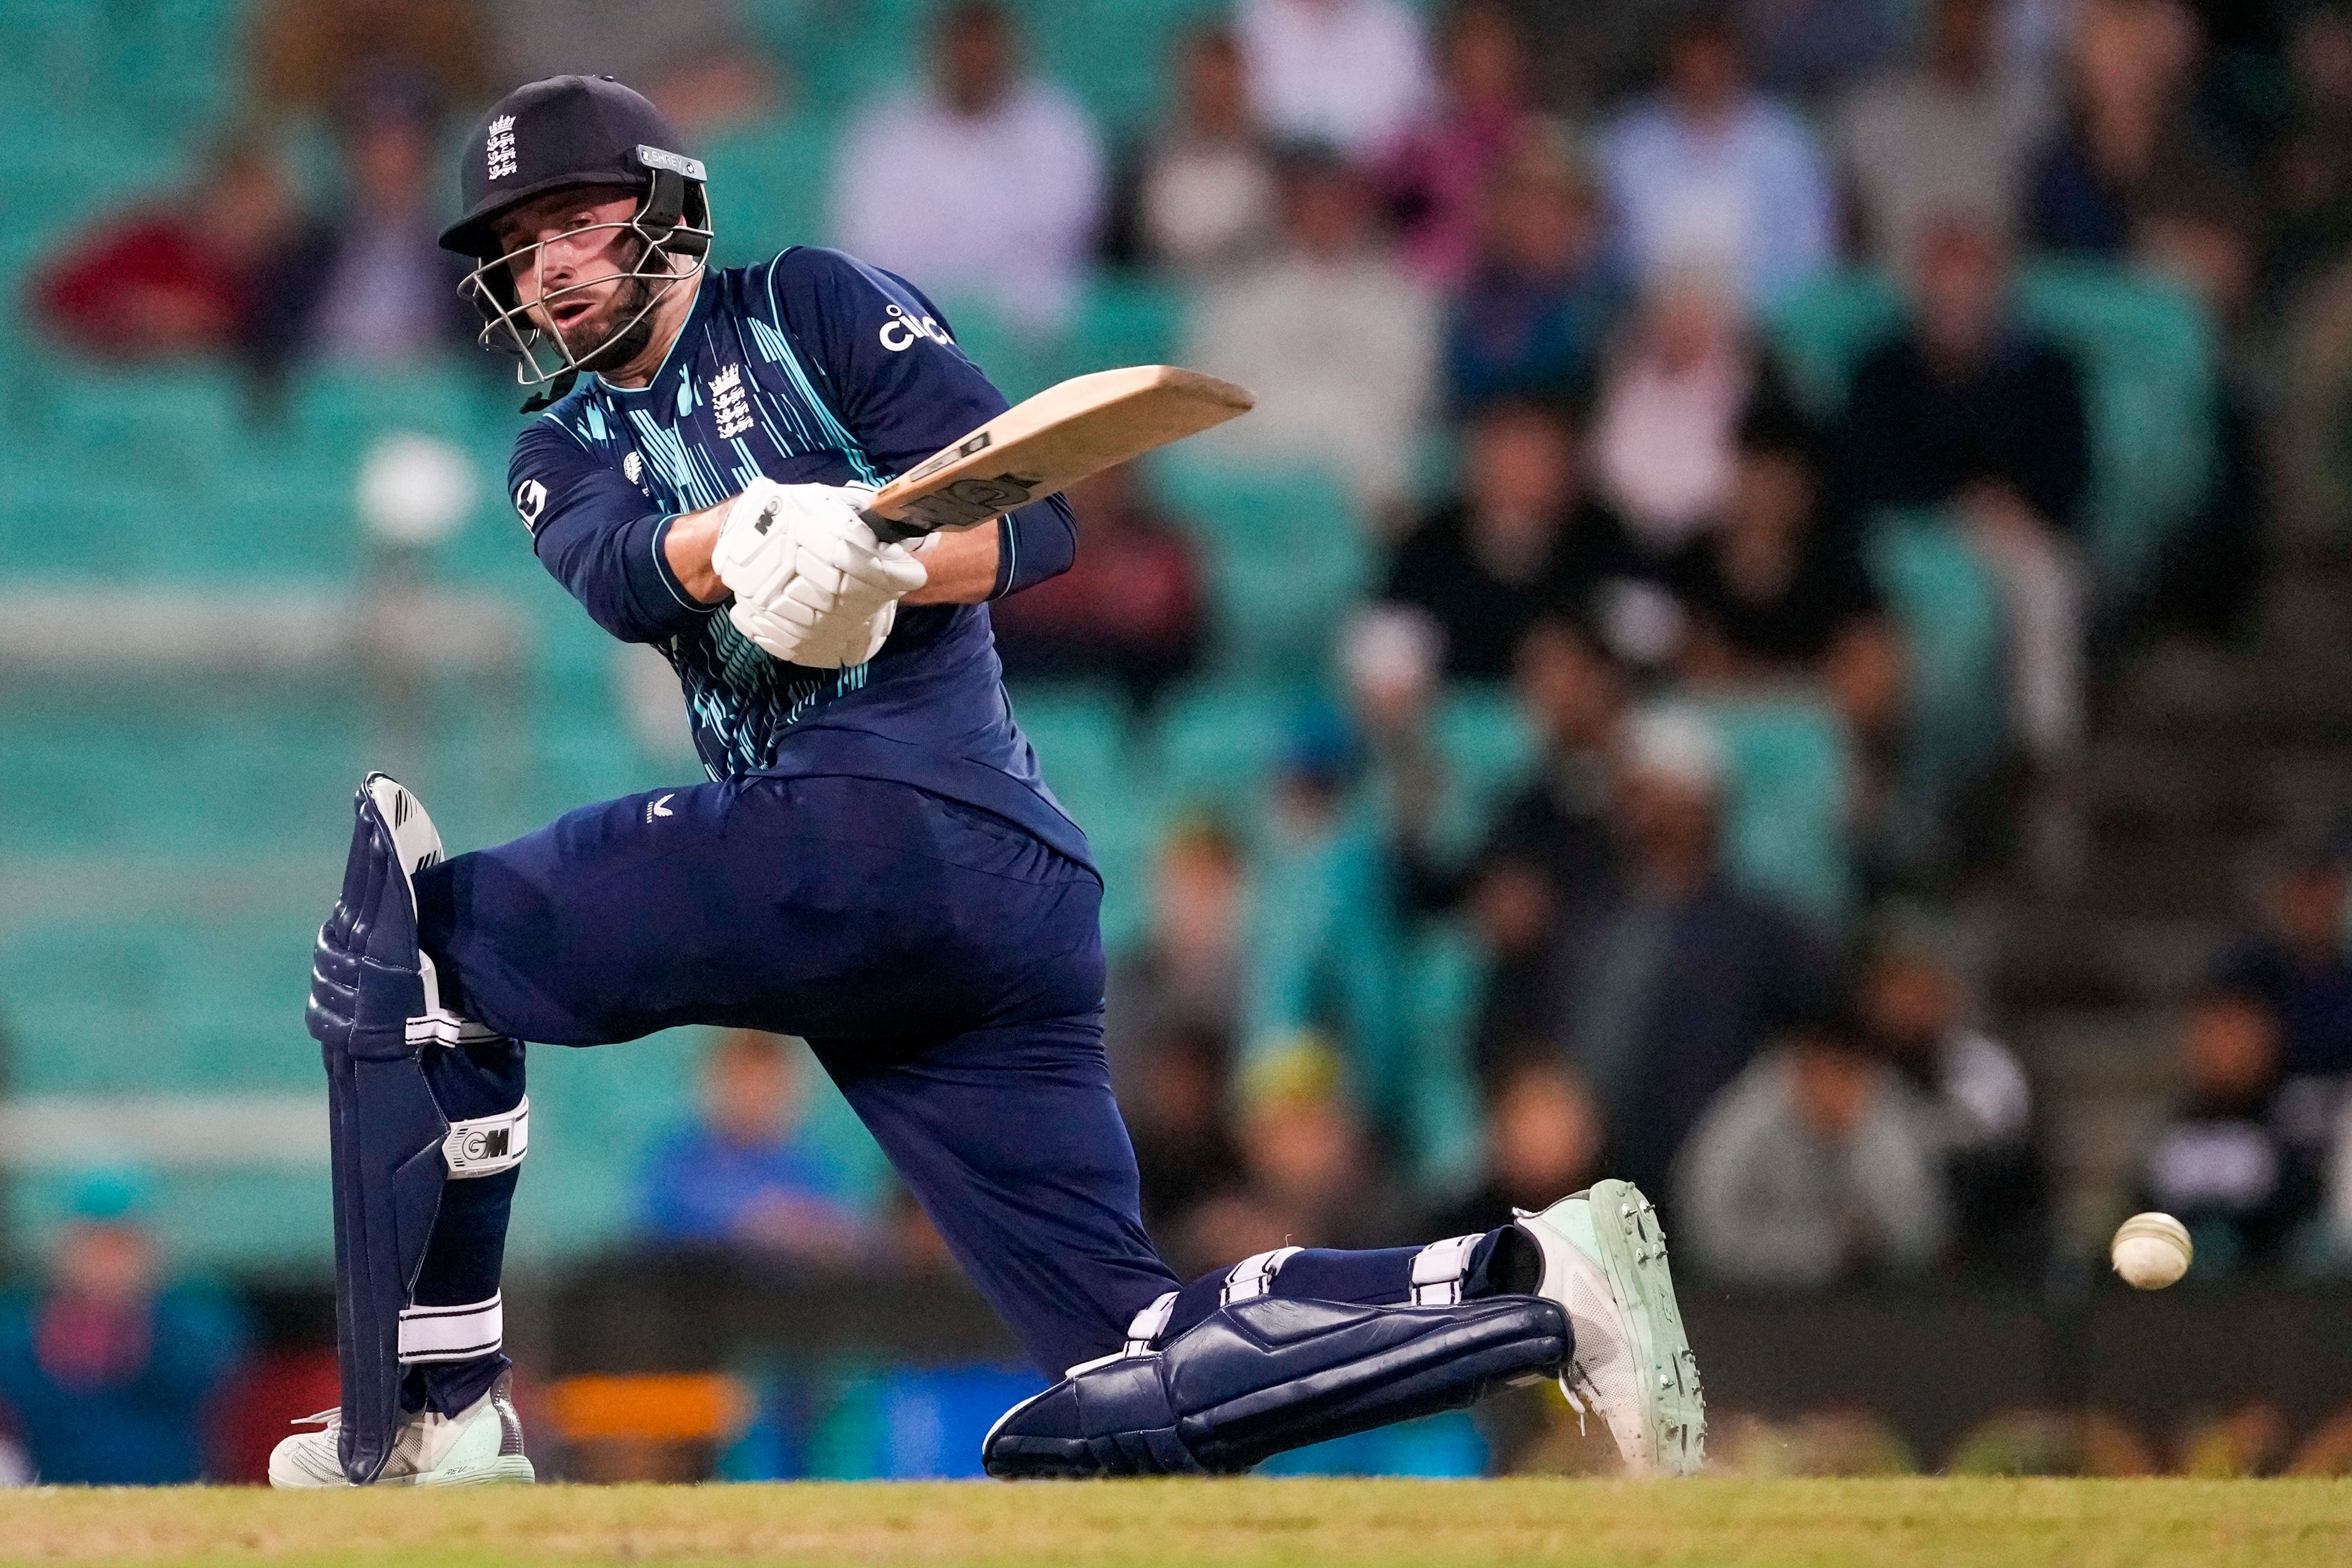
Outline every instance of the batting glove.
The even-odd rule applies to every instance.
[[[878,652],[895,623],[896,601],[928,582],[928,571],[904,545],[881,543],[857,514],[874,492],[863,486],[780,485],[764,479],[754,481],[733,503],[713,553],[713,569],[735,595],[729,616],[743,634],[778,659],[809,668],[834,668],[865,662]]]

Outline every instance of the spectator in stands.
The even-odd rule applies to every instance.
[[[1398,852],[1412,859],[1449,865],[1472,847],[1459,838],[1468,816],[1454,798],[1454,776],[1434,733],[1444,637],[1432,617],[1416,606],[1378,604],[1358,611],[1340,629],[1337,660],[1355,738],[1364,752],[1366,782]]]
[[[930,89],[883,100],[860,113],[846,130],[835,178],[835,232],[842,246],[860,258],[907,276],[937,300],[976,300],[1029,332],[1057,331],[1075,305],[1096,236],[1104,175],[1096,132],[1080,107],[1059,88],[1028,73],[1014,20],[999,0],[956,0],[935,22]]]
[[[1864,515],[1885,508],[1947,507],[1969,531],[1994,574],[2008,625],[2011,727],[2041,786],[2028,838],[2036,871],[2063,881],[2080,865],[2066,791],[2082,732],[2085,585],[2076,542],[2091,470],[2088,419],[2080,372],[2067,353],[2026,329],[2015,311],[2008,252],[1997,235],[1964,220],[1938,220],[1927,226],[1911,275],[1914,325],[1863,361],[1851,387],[1843,434],[1844,493]]]
[[[264,369],[278,373],[300,361],[325,360],[376,368],[411,363],[469,344],[481,322],[456,291],[467,263],[438,247],[440,174],[434,107],[416,83],[389,77],[374,80],[348,106],[339,127],[345,181],[336,213],[317,220],[279,258],[262,286],[256,349]]]
[[[1649,710],[1628,721],[1609,809],[1615,850],[1613,873],[1597,886],[1575,890],[1554,945],[1549,1044],[1591,1083],[1605,1114],[1610,1169],[1654,1194],[1668,1192],[1667,1173],[1700,1111],[1771,1037],[1821,1008],[1826,962],[1811,933],[1781,908],[1733,884],[1722,867],[1718,841],[1727,770],[1721,744],[1704,721],[1687,710]]]
[[[60,340],[91,356],[130,363],[190,355],[227,356],[247,351],[263,302],[257,298],[257,279],[285,237],[295,216],[290,190],[277,158],[258,142],[224,143],[208,156],[190,190],[163,204],[127,213],[75,239],[35,278],[29,289],[34,314]]]
[[[1584,1084],[1557,1064],[1527,1059],[1508,1069],[1490,1095],[1486,1125],[1485,1167],[1479,1187],[1466,1198],[1446,1208],[1427,1229],[1439,1236],[1482,1232],[1511,1222],[1513,1209],[1538,1212],[1607,1173],[1601,1163],[1602,1131],[1599,1110]]]
[[[616,75],[645,92],[698,152],[704,139],[772,112],[779,101],[781,84],[753,35],[745,0],[663,0],[659,5],[614,5],[604,0],[482,0],[505,79],[518,83],[565,73]]]
[[[1838,116],[1838,138],[1846,175],[1858,197],[1868,254],[1886,267],[1916,255],[1924,226],[1937,216],[1970,214],[1997,233],[2008,235],[2021,212],[2029,162],[2046,133],[2052,115],[2041,81],[2001,58],[1998,32],[2004,0],[1934,0],[1923,57],[1916,64],[1867,83],[1843,105]]]
[[[1013,678],[1100,679],[1118,683],[1139,708],[1149,705],[1168,683],[1193,668],[1205,640],[1207,616],[1201,566],[1191,541],[1141,496],[1132,467],[1121,465],[1085,481],[1067,492],[1079,526],[1080,548],[1070,572],[990,606],[998,648],[1007,673]]]
[[[0,1306],[0,1402],[40,1481],[54,1485],[150,1485],[190,1483],[206,1477],[209,1405],[246,1353],[247,1331],[236,1308],[211,1292],[167,1281],[150,1222],[144,1180],[131,1172],[92,1173],[75,1194],[72,1218],[51,1247],[47,1281],[35,1294]]]
[[[1928,1112],[1895,1072],[1874,1055],[1850,1019],[1809,1021],[1739,1075],[1709,1107],[1692,1133],[1677,1175],[1677,1237],[1702,1275],[1725,1285],[1816,1290],[1863,1280],[1919,1277],[1936,1267],[1948,1230],[1938,1142]]]
[[[2272,231],[2263,262],[2265,303],[2273,307],[2292,298],[2316,269],[2328,268],[2341,281],[2345,241],[2352,237],[2352,11],[2338,5],[2314,5],[2294,20],[2284,63],[2290,102],[2285,126],[2271,149],[2265,192]]]
[[[2352,842],[2342,830],[2292,838],[2271,853],[2259,889],[2259,926],[2219,954],[2210,970],[2215,984],[2262,998],[2279,1022],[2284,1084],[2281,1110],[2292,1134],[2305,1143],[2317,1142],[2332,1136],[2338,1110],[2352,1100],[2352,954],[2347,954],[2347,895],[2352,895]]]
[[[1510,677],[1515,651],[1531,626],[1547,616],[1585,616],[1603,583],[1632,570],[1632,554],[1622,524],[1589,493],[1574,427],[1564,408],[1530,398],[1511,398],[1484,406],[1468,422],[1461,473],[1465,493],[1440,505],[1400,544],[1390,566],[1385,597],[1425,610],[1444,636],[1444,673],[1452,678],[1501,681]]]
[[[1276,240],[1276,185],[1273,152],[1252,113],[1242,48],[1228,27],[1204,29],[1186,43],[1176,77],[1173,117],[1147,140],[1121,205],[1128,256],[1196,283],[1261,258],[1272,249]]]
[[[2027,1287],[2040,1282],[2051,1241],[2048,1178],[2034,1137],[2032,1089],[2014,1057],[2005,1047],[1964,1020],[1961,985],[1949,960],[1921,932],[1895,930],[1874,943],[1858,978],[1858,1006],[1871,1042],[1928,1108],[1943,1161],[1942,1175],[1950,1197],[1954,1254],[1960,1266]]]
[[[1141,943],[1112,963],[1107,989],[1106,1043],[1115,1082],[1125,1098],[1139,1095],[1150,1058],[1168,1042],[1200,1039],[1221,1064],[1235,1057],[1240,1041],[1246,897],[1245,866],[1240,844],[1213,820],[1196,818],[1180,825],[1162,844],[1153,880],[1150,924]]]
[[[2130,246],[2137,212],[2149,196],[2242,178],[2212,131],[2194,112],[2203,50],[2200,22],[2181,0],[2081,0],[2067,56],[2068,98],[2064,121],[2034,157],[2027,195],[2026,237],[2035,248],[2118,256]]]
[[[1513,1068],[1557,1053],[1552,971],[1563,900],[1555,870],[1540,852],[1503,841],[1497,833],[1465,883],[1467,919],[1486,964],[1471,1042],[1475,1077],[1489,1096]]]
[[[1863,555],[1858,530],[1833,506],[1813,430],[1785,404],[1755,405],[1739,423],[1736,472],[1717,525],[1689,542],[1667,563],[1666,576],[1685,613],[1686,632],[1680,660],[1685,674],[1711,684],[1821,683],[1833,697],[1858,737],[1885,743],[1898,718],[1903,647]]]
[[[1531,776],[1497,813],[1481,862],[1490,865],[1525,864],[1540,878],[1544,900],[1550,910],[1591,897],[1614,872],[1615,847],[1608,824],[1613,780],[1631,692],[1629,674],[1587,622],[1550,616],[1533,625],[1518,646],[1514,684],[1522,717],[1538,749]],[[1525,922],[1508,917],[1492,924],[1501,931],[1519,931]],[[1549,926],[1535,934],[1548,940]]]
[[[2152,196],[2141,212],[2134,254],[2140,266],[2190,289],[2205,307],[2219,353],[2213,415],[2214,449],[2203,497],[2167,542],[2144,601],[2130,616],[2141,636],[2175,629],[2221,641],[2242,636],[2252,625],[2275,517],[2273,445],[2262,426],[2265,404],[2295,401],[2295,390],[2270,391],[2279,374],[2268,331],[2258,317],[2261,208],[2252,193],[2219,185]],[[2292,436],[2274,444],[2292,451]],[[2308,429],[2307,422],[2295,418],[2288,426]]]
[[[1597,489],[1626,522],[1643,554],[1661,561],[1688,542],[1721,513],[1737,471],[1736,431],[1750,404],[1784,397],[1777,370],[1745,329],[1737,305],[1716,280],[1699,272],[1662,279],[1651,287],[1603,366],[1593,431]]]
[[[1233,1054],[1228,1034],[1198,1023],[1180,1026],[1151,1039],[1141,1050],[1140,1059],[1126,1063],[1129,1086],[1121,1094],[1122,1110],[1135,1147],[1140,1183],[1141,1211],[1148,1229],[1173,1232],[1197,1206],[1235,1186],[1243,1165],[1230,1132],[1228,1088]]]
[[[1319,707],[1298,713],[1282,744],[1264,831],[1255,847],[1243,1044],[1245,1068],[1314,1038],[1330,1044],[1348,1077],[1345,1090],[1355,1107],[1376,1117],[1397,1110],[1413,1091],[1399,1052],[1406,1038],[1397,992],[1396,911],[1387,823],[1363,784],[1363,755],[1349,722]]]
[[[1237,381],[1257,394],[1255,411],[1202,437],[1202,447],[1242,461],[1322,465],[1351,488],[1379,526],[1404,494],[1433,385],[1438,328],[1433,302],[1381,244],[1363,178],[1328,148],[1298,147],[1285,155],[1282,176],[1284,245],[1279,256],[1240,273],[1194,304],[1183,362]]]
[[[1604,253],[1599,197],[1580,165],[1548,136],[1529,136],[1495,170],[1481,200],[1477,249],[1446,310],[1444,353],[1446,405],[1458,415],[1492,399],[1507,395],[1560,397],[1582,395],[1590,385],[1604,332],[1619,309],[1622,295],[1615,268]]]
[[[1472,263],[1478,238],[1483,199],[1499,169],[1537,131],[1529,100],[1524,45],[1514,16],[1500,0],[1454,0],[1441,18],[1438,40],[1440,97],[1435,106],[1384,153],[1378,168],[1381,191],[1400,217],[1405,261],[1433,288],[1448,289],[1461,280]]]
[[[1810,132],[1788,108],[1754,91],[1746,81],[1738,30],[1726,12],[1703,5],[1678,15],[1667,41],[1661,91],[1620,112],[1602,135],[1599,155],[1627,251],[1643,283],[1696,270],[1720,274],[1749,305],[1767,305],[1833,262],[1836,238],[1832,182]]]
[[[2172,1214],[2189,1228],[2195,1249],[2192,1273],[2209,1280],[2275,1267],[2288,1260],[2302,1228],[2318,1214],[2322,1193],[2318,1171],[2309,1152],[2282,1128],[2278,1113],[2283,1063],[2280,1022],[2263,999],[2252,993],[2213,986],[2189,1000],[2178,1025],[2182,1097],[2154,1139],[2143,1163],[2136,1206]]]
[[[1328,1047],[1305,1039],[1277,1056],[1261,1058],[1245,1075],[1242,1088],[1244,1108],[1236,1135],[1244,1180],[1236,1188],[1203,1202],[1179,1227],[1179,1253],[1197,1270],[1286,1245],[1343,1248],[1398,1246],[1420,1239],[1410,1205],[1371,1155],[1363,1124],[1344,1093],[1340,1066]]]
[[[1234,25],[1248,66],[1249,85],[1258,121],[1281,139],[1328,143],[1358,163],[1370,162],[1424,110],[1433,97],[1419,20],[1400,0],[1241,0]]]
[[[866,1239],[848,1173],[806,1136],[803,1047],[777,1037],[747,1029],[722,1036],[705,1058],[698,1123],[672,1132],[656,1146],[638,1176],[639,1205],[647,1236],[664,1242],[726,1246],[772,1258],[836,1263],[858,1254]]]
[[[325,116],[338,111],[387,74],[422,82],[441,103],[473,105],[509,85],[496,79],[496,53],[488,47],[476,0],[263,0],[252,20],[251,84],[260,105],[273,112]]]

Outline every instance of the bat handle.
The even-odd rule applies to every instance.
[[[887,518],[870,509],[859,512],[860,520],[866,523],[877,540],[886,544],[895,542],[908,542],[925,536],[931,531],[915,522]]]

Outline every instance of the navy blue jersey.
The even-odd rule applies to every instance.
[[[621,389],[591,375],[519,436],[509,467],[509,493],[541,561],[613,636],[657,647],[679,674],[703,765],[714,780],[751,773],[894,778],[1010,817],[1082,860],[1085,842],[1045,787],[1033,753],[1011,721],[985,605],[900,606],[889,641],[870,663],[833,672],[781,663],[740,634],[724,612],[695,602],[671,573],[663,545],[676,516],[722,503],[761,475],[783,483],[883,483],[1005,409],[1006,401],[955,344],[936,309],[906,281],[835,251],[795,247],[763,266],[706,272],[691,312],[659,371],[644,389]],[[1001,519],[997,596],[1060,574],[1075,556],[1076,523],[1058,496]]]

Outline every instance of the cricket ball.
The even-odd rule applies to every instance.
[[[2169,1214],[2151,1212],[2134,1215],[2118,1228],[2110,1247],[2111,1261],[2116,1272],[2133,1287],[2142,1289],[2158,1289],[2175,1283],[2184,1275],[2193,1258],[2193,1247],[2186,1228]]]

